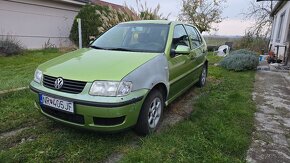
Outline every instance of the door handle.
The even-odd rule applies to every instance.
[[[191,55],[190,58],[190,60],[194,60],[196,57],[197,56]]]

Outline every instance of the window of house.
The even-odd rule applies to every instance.
[[[271,37],[271,41],[274,40],[275,28],[277,20],[277,17],[274,17],[273,23],[272,26]]]
[[[282,31],[282,27],[284,22],[285,14],[285,12],[283,12],[280,17],[280,20],[278,28],[277,39],[277,40],[275,41],[280,42],[281,38]]]

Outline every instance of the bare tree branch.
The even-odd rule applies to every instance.
[[[271,28],[272,24],[272,19],[270,16],[272,10],[273,4],[273,2],[266,1],[262,2],[260,2],[252,1],[251,3],[250,1],[250,6],[246,12],[241,14],[245,17],[243,18],[247,20],[251,19],[255,21],[254,25],[251,27],[249,29],[250,32],[257,36],[261,36],[266,37],[270,35]]]
[[[223,19],[221,15],[223,8],[223,4],[227,1],[225,0],[182,0],[182,9],[180,14],[179,15],[179,20],[187,22],[196,26],[201,32],[213,30],[218,30],[213,27],[214,22],[215,23],[220,23]]]

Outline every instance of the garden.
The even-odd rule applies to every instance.
[[[0,113],[0,162],[21,162],[25,161],[34,162],[40,162],[44,160],[51,161],[68,162],[72,161],[79,162],[101,162],[118,156],[117,160],[123,162],[135,162],[139,161],[150,162],[159,162],[163,161],[172,162],[181,161],[186,162],[190,161],[199,162],[203,161],[208,162],[243,162],[246,156],[246,152],[251,142],[251,135],[253,127],[253,117],[255,110],[255,105],[251,97],[253,86],[255,72],[250,70],[239,72],[229,71],[219,66],[215,66],[215,63],[219,63],[222,58],[209,54],[209,73],[207,86],[203,88],[198,88],[194,87],[189,90],[194,92],[197,98],[192,98],[193,102],[193,111],[188,118],[172,126],[165,127],[161,132],[145,137],[140,137],[130,130],[120,133],[106,134],[79,130],[65,126],[47,119],[40,114],[35,108],[33,103],[35,98],[29,89],[2,94],[0,96],[0,104],[1,108]],[[5,83],[1,90],[26,86],[33,77],[33,71],[39,63],[62,54],[58,51],[32,51],[25,54],[11,57],[1,57],[0,61],[1,75],[6,77],[1,79],[1,83]],[[179,99],[171,105],[179,102]],[[182,104],[177,106],[182,107]]]
[[[158,132],[145,137],[137,136],[131,129],[118,133],[101,133],[82,130],[66,126],[48,119],[41,115],[34,105],[35,96],[28,88],[29,83],[33,80],[33,73],[39,64],[66,53],[61,50],[49,47],[39,50],[26,50],[13,39],[7,40],[0,40],[0,47],[4,45],[7,49],[0,48],[0,131],[0,162],[111,162],[234,162],[245,162],[246,154],[251,142],[252,132],[254,128],[254,113],[256,109],[252,96],[256,68],[259,63],[258,54],[245,49],[234,51],[225,57],[219,57],[210,52],[208,56],[209,63],[207,83],[205,87],[199,88],[194,86],[165,109],[164,113],[177,110],[181,107],[190,107],[192,111],[182,120],[167,126],[163,126]],[[98,36],[116,23],[133,19],[123,12],[97,6],[86,6],[75,18],[82,18],[84,23],[83,45],[88,46],[90,36]],[[153,11],[149,10],[136,14],[143,19],[158,19],[163,16],[158,14],[159,8]],[[77,24],[75,20],[71,32],[70,37],[74,42],[78,41]],[[108,19],[108,13],[116,15],[115,19]],[[236,49],[249,48],[249,45],[243,45]],[[86,17],[94,17],[92,21],[85,21]],[[185,104],[184,97],[189,102]],[[241,41],[242,44],[248,41]],[[107,22],[102,24],[98,22]]]

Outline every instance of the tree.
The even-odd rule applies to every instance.
[[[187,22],[196,26],[200,31],[201,32],[213,30],[218,30],[212,26],[215,23],[220,23],[223,19],[221,15],[222,13],[223,7],[224,9],[223,4],[227,1],[225,0],[182,0],[182,7],[181,12],[179,15],[179,20]]]
[[[269,36],[271,28],[272,23],[272,19],[270,16],[271,13],[273,9],[274,3],[275,2],[269,1],[264,1],[260,2],[252,1],[249,6],[250,6],[246,12],[247,13],[241,13],[245,16],[243,17],[248,20],[251,19],[255,21],[254,25],[249,29],[251,33],[252,33],[257,36],[262,36],[266,37]]]
[[[126,12],[119,9],[120,10],[113,9],[110,5],[109,7],[105,6],[93,5],[87,5],[83,7],[75,18],[70,34],[70,38],[76,45],[78,42],[78,27],[77,18],[81,18],[82,22],[82,41],[84,46],[85,46],[89,45],[90,37],[93,36],[98,36],[108,29],[121,22],[127,21],[134,20],[133,16],[129,13]]]
[[[110,6],[109,6],[107,11],[105,10],[96,10],[96,14],[100,16],[100,21],[103,23],[98,27],[98,31],[101,33],[102,33],[121,22],[131,21],[134,20],[133,16],[126,12],[119,9],[119,10],[114,9]]]
[[[125,2],[125,6],[131,10],[140,20],[154,20],[163,19],[167,20],[170,14],[164,17],[162,13],[160,13],[160,4],[159,4],[154,8],[153,9],[148,7],[146,1],[143,4],[141,0],[135,0],[137,9],[137,11],[134,7],[130,6],[128,6]]]

